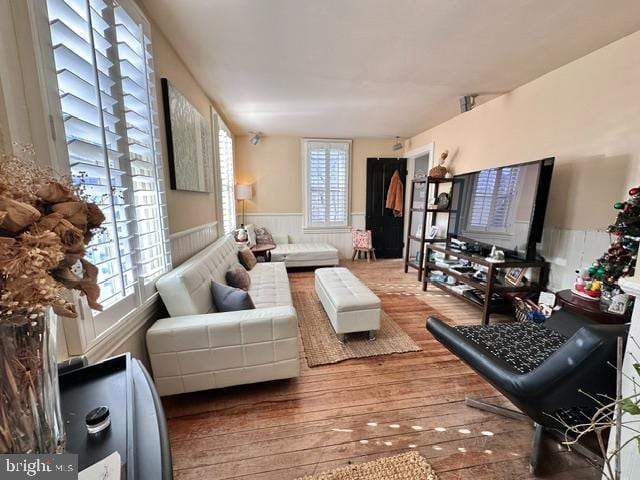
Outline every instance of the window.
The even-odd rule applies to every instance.
[[[512,220],[512,212],[518,186],[520,167],[504,168],[497,170],[484,170],[477,175],[472,197],[469,219],[469,229],[472,230],[498,233],[506,230]]]
[[[236,214],[235,203],[234,180],[233,149],[233,140],[230,132],[220,117],[216,115],[218,171],[220,184],[220,195],[219,202],[223,225],[223,231],[226,235],[236,229]]]
[[[63,149],[74,182],[82,184],[86,195],[101,208],[106,218],[103,232],[95,236],[87,250],[87,258],[99,268],[100,301],[106,312],[95,317],[105,316],[111,320],[121,318],[139,306],[155,292],[154,280],[170,268],[171,261],[168,240],[166,203],[159,151],[155,85],[148,23],[133,4],[125,0],[47,0],[46,9],[51,43],[45,46],[45,54],[52,58],[58,89],[54,103],[61,116],[58,131],[64,130]]]
[[[350,220],[349,206],[350,202],[350,181],[351,141],[345,140],[303,140],[305,200],[305,225],[306,229],[349,228]]]

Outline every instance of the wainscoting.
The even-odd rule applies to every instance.
[[[172,260],[173,267],[178,266],[193,255],[212,243],[218,238],[217,222],[212,222],[182,231],[171,234],[169,238],[170,240]]]
[[[309,242],[317,242],[328,243],[338,248],[341,258],[349,258],[352,254],[352,244],[350,231],[346,231],[322,233],[308,233],[303,231],[303,213],[255,213],[253,214],[247,214],[245,223],[265,227],[272,233],[281,235],[288,234],[290,242],[294,243]],[[355,229],[365,229],[365,213],[352,213],[351,218],[351,227]],[[237,225],[241,223],[240,217]]]
[[[610,246],[612,239],[608,232],[590,230],[545,229],[541,246],[541,253],[551,265],[548,288],[553,291],[570,288],[574,282],[577,270],[583,267],[587,267],[604,253]]]

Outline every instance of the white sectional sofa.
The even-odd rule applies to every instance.
[[[161,396],[278,379],[297,377],[299,373],[299,353],[297,317],[292,301],[286,269],[284,263],[259,263],[250,271],[251,281],[249,293],[257,309],[235,312],[216,312],[211,295],[210,286],[212,279],[225,284],[225,274],[230,265],[237,262],[237,247],[232,236],[228,235],[203,250],[158,280],[157,288],[170,316],[157,321],[147,332],[147,346],[157,390]]]
[[[287,267],[335,266],[339,264],[339,254],[338,249],[329,244],[323,243],[289,243],[287,235],[273,235],[274,241],[277,245],[275,249],[271,251],[272,262],[284,262]]]

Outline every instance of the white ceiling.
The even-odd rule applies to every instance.
[[[458,111],[458,95],[481,92],[506,92],[560,66],[640,29],[640,1],[634,0],[142,0],[145,6],[208,94],[222,110],[237,135],[255,129],[270,135],[339,137],[410,136],[453,117]]]

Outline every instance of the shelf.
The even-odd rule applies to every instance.
[[[427,208],[426,211],[432,213],[450,213],[451,210],[449,209],[428,208]]]
[[[435,243],[446,242],[446,238],[425,238],[413,235],[409,235],[408,237],[410,240],[419,241],[423,241],[426,243]]]
[[[406,273],[409,267],[419,270],[418,280],[422,281],[422,274],[424,267],[415,263],[409,258],[411,246],[411,242],[420,242],[419,249],[423,254],[425,244],[446,243],[446,238],[425,238],[425,236],[436,223],[437,213],[450,213],[450,208],[444,209],[433,206],[429,208],[429,196],[424,194],[424,198],[415,198],[417,190],[423,190],[422,185],[426,185],[428,192],[432,183],[434,186],[434,193],[437,197],[439,189],[439,184],[452,182],[452,178],[444,178],[425,177],[412,179],[411,193],[408,211],[413,213],[417,212],[423,215],[409,215],[409,233],[406,238],[405,244],[407,245],[404,258],[405,267],[404,269]],[[421,232],[420,235],[410,233],[414,231]],[[413,226],[415,220],[417,229]],[[433,214],[428,217],[427,213]]]
[[[443,268],[433,262],[426,262],[425,265],[431,270],[437,270],[441,271],[445,274],[453,277],[460,282],[482,290],[486,290],[486,282],[482,282],[456,270]],[[505,285],[494,281],[493,292],[498,294],[523,292],[536,291],[540,290],[540,286],[536,282],[518,286]]]
[[[460,282],[481,290],[486,290],[486,282],[481,282],[460,272],[450,269],[446,269],[439,266],[434,263],[429,261],[425,263],[429,270],[436,270],[441,271],[445,274],[453,277]],[[430,280],[426,277],[425,278],[425,282]],[[436,281],[431,283],[437,283]]]
[[[495,268],[508,268],[512,267],[527,268],[542,268],[546,266],[546,262],[542,260],[527,261],[515,259],[506,259],[500,262],[492,262],[488,261],[482,256],[476,255],[460,250],[456,250],[439,246],[432,246],[431,249],[435,251],[466,260],[485,266],[492,266]]]
[[[455,297],[460,299],[478,308],[482,309],[484,308],[484,304],[471,298],[459,293],[451,288],[448,284],[440,282],[428,282],[432,285],[450,294]],[[491,312],[506,311],[511,310],[511,304],[507,302],[502,303],[491,304],[489,308]]]

